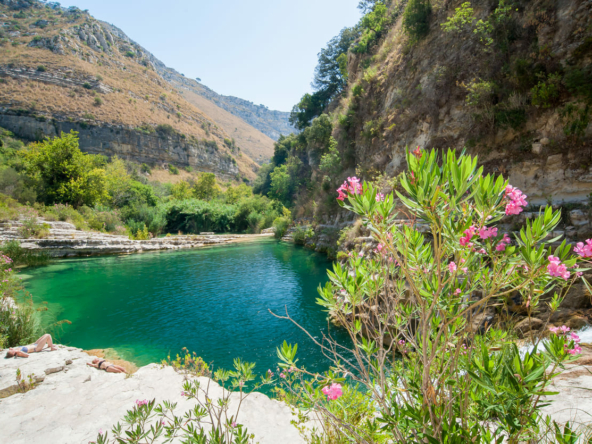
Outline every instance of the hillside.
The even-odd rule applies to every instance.
[[[179,166],[190,166],[200,171],[211,171],[227,179],[252,179],[258,166],[231,138],[238,138],[227,132],[202,110],[190,103],[155,71],[147,53],[121,33],[115,34],[88,14],[75,8],[63,9],[55,5],[46,5],[35,0],[14,2],[10,0],[1,0],[0,17],[3,21],[0,51],[0,125],[25,138],[38,139],[72,129],[79,131],[81,148],[88,152],[113,155],[153,164],[173,163]],[[258,139],[253,128],[247,137],[266,143],[257,153],[254,141],[248,149],[263,157],[273,145],[261,135]]]
[[[261,164],[269,160],[273,152],[273,141],[268,135],[278,132],[273,128],[278,127],[278,123],[274,121],[273,113],[279,113],[274,111],[262,118],[254,118],[252,110],[243,110],[242,114],[234,112],[232,108],[221,106],[225,103],[211,98],[218,95],[194,80],[186,78],[175,70],[169,67],[140,45],[134,42],[121,30],[113,25],[100,21],[102,27],[114,35],[133,44],[137,52],[142,54],[148,63],[160,77],[174,87],[189,102],[202,111],[235,140],[236,144],[253,159]],[[292,131],[284,128],[279,123],[279,128],[284,129],[285,134]],[[207,95],[202,93],[207,90],[213,94]],[[286,121],[288,113],[283,113]],[[229,98],[239,100],[243,99]]]
[[[264,194],[272,192],[282,195],[285,203],[293,206],[295,216],[309,218],[318,223],[335,223],[343,215],[336,203],[336,190],[347,177],[354,176],[377,183],[387,193],[397,184],[397,175],[406,168],[405,148],[445,150],[449,148],[477,155],[486,172],[501,173],[526,194],[530,203],[536,205],[551,202],[571,208],[588,208],[592,188],[592,2],[577,0],[489,0],[476,2],[415,0],[382,2],[365,1],[366,14],[356,27],[343,29],[319,54],[319,64],[315,73],[315,92],[304,96],[295,109],[301,133],[281,142],[276,149],[272,165],[262,170],[255,189]],[[284,188],[270,179],[275,168],[275,178],[283,177]]]
[[[406,25],[405,3],[392,2],[389,9],[390,25],[367,54],[348,52],[348,87],[335,108],[335,132],[342,150],[354,147],[356,163],[361,171],[378,170],[394,175],[404,168],[404,150],[406,146],[428,149],[465,148],[478,156],[488,172],[501,172],[528,195],[532,203],[586,201],[592,189],[592,132],[590,106],[592,102],[592,3],[578,0],[560,1],[542,0],[536,1],[488,1],[471,4],[458,1],[433,4],[424,35],[414,35]]]
[[[153,56],[151,60],[156,70],[162,77],[180,90],[187,90],[203,97],[218,107],[243,120],[273,140],[278,140],[281,134],[286,135],[295,132],[295,128],[289,123],[290,112],[285,112],[270,110],[263,105],[258,105],[246,100],[231,96],[225,96],[217,93],[194,79],[190,79],[179,73],[175,70],[166,66]]]

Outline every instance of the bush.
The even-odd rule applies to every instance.
[[[103,99],[101,97],[97,96],[94,99],[94,105],[97,106],[101,106],[103,103]]]
[[[277,239],[281,239],[286,233],[288,229],[292,223],[292,219],[288,217],[283,216],[276,218],[273,222],[273,226],[275,230],[274,235]]]
[[[234,215],[236,210],[236,206],[222,204],[217,202],[209,202],[193,199],[182,201],[174,201],[167,204],[163,207],[165,212],[167,221],[166,230],[173,233],[180,231],[185,233],[216,232],[229,232],[235,230]]]
[[[540,332],[527,328],[522,331],[529,349],[520,351],[502,325],[484,321],[479,316],[495,306],[498,314],[506,311],[512,294],[522,295],[521,309],[531,320],[534,313],[546,312],[547,324],[559,307],[568,288],[578,279],[582,257],[592,257],[589,246],[578,245],[579,258],[572,256],[567,242],[552,247],[546,240],[561,220],[561,212],[548,206],[513,239],[493,226],[507,214],[519,214],[527,204],[525,196],[500,176],[484,175],[477,158],[458,156],[451,149],[439,160],[436,150],[425,152],[418,150],[406,156],[408,171],[399,179],[403,191],[383,196],[375,186],[351,178],[340,195],[340,206],[356,214],[371,234],[377,248],[347,257],[347,264],[335,264],[325,287],[319,289],[319,304],[330,313],[332,321],[346,329],[353,345],[350,350],[326,338],[316,343],[332,354],[332,368],[321,377],[297,365],[297,348],[285,342],[278,350],[283,376],[279,380],[282,397],[300,409],[316,411],[323,437],[313,433],[310,442],[322,442],[328,436],[335,442],[521,443],[546,441],[544,434],[551,419],[542,417],[541,409],[552,399],[546,398],[551,382],[580,351],[578,335],[569,336],[554,327],[547,342],[541,341],[549,332],[544,325]],[[415,224],[396,224],[398,206],[403,205],[410,220],[427,221],[429,234]]]
[[[136,131],[140,132],[147,135],[154,134],[156,131],[154,127],[148,124],[144,124],[139,127],[136,128]]]
[[[160,135],[172,137],[178,134],[177,132],[171,125],[167,124],[160,124],[156,126],[156,130]]]
[[[557,74],[551,74],[547,80],[543,81],[542,80],[535,86],[531,90],[532,100],[532,104],[544,108],[549,108],[555,104],[556,104],[559,98],[559,91],[561,76]]]
[[[179,170],[175,165],[171,164],[169,164],[168,167],[169,172],[174,175],[178,175],[179,174]]]
[[[22,248],[20,244],[17,240],[12,240],[0,245],[0,251],[2,254],[11,258],[14,265],[37,266],[47,265],[50,261],[49,255],[45,252],[34,252],[30,250]]]
[[[37,67],[37,71],[40,72],[46,72],[46,67],[44,65],[40,65]]]
[[[90,83],[86,82],[82,85],[83,87],[84,88],[89,90],[92,89],[92,85]]]
[[[27,239],[30,238],[46,238],[49,234],[49,224],[39,223],[36,215],[33,214],[29,216],[22,220],[22,224],[17,231],[20,237]]]
[[[419,40],[428,35],[430,28],[430,21],[432,10],[431,5],[429,0],[409,0],[405,9],[403,17],[403,28],[411,38],[414,41]]]

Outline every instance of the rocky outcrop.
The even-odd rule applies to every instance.
[[[195,402],[185,399],[181,394],[185,376],[175,372],[173,368],[152,364],[141,368],[129,378],[124,374],[107,373],[85,365],[94,358],[76,348],[60,346],[58,350],[31,354],[29,358],[0,359],[0,399],[0,442],[15,444],[42,444],[51,443],[76,444],[94,441],[99,431],[110,431],[112,426],[121,421],[126,412],[134,407],[136,399],[177,402],[176,414],[181,416],[195,406]],[[260,393],[254,393],[243,401],[236,423],[245,425],[249,432],[255,434],[256,442],[263,444],[299,444],[305,442],[295,427],[291,425],[292,415],[289,407]],[[222,397],[223,389],[214,382],[200,377],[200,382],[210,384],[209,395],[214,402]],[[24,380],[34,382],[36,387],[22,394],[15,380],[18,368]],[[239,394],[232,394],[231,407],[235,410],[239,400]]]
[[[189,138],[177,133],[167,134],[157,132],[146,134],[133,128],[94,121],[86,121],[76,122],[53,120],[24,115],[5,109],[0,109],[0,126],[9,130],[19,137],[29,140],[41,140],[46,137],[54,137],[72,130],[79,132],[79,145],[81,150],[88,153],[104,155],[110,157],[116,155],[122,158],[142,163],[163,165],[170,163],[181,167],[190,166],[198,171],[213,172],[219,176],[228,180],[238,177],[239,169],[233,156],[220,152],[213,144]]]
[[[35,252],[43,252],[52,257],[66,257],[111,254],[126,254],[155,251],[185,249],[219,245],[270,236],[271,233],[256,235],[185,235],[171,236],[146,240],[131,240],[127,237],[103,233],[77,230],[72,224],[65,222],[46,221],[40,218],[38,222],[49,225],[49,236],[42,239],[24,239],[19,235],[18,230],[22,223],[18,221],[0,223],[0,243],[12,240],[18,240],[23,248]]]
[[[31,80],[70,88],[81,87],[94,90],[100,93],[106,94],[113,92],[112,88],[99,81],[94,77],[89,76],[85,77],[78,77],[70,76],[68,72],[57,71],[49,72],[41,71],[37,69],[0,66],[0,76],[9,76],[16,79],[25,80]],[[29,46],[46,45],[53,45],[54,39],[42,39],[37,41],[33,40]]]

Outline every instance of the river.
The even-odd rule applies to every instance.
[[[315,302],[318,285],[326,282],[329,263],[324,256],[293,245],[266,239],[253,242],[202,249],[120,256],[108,256],[60,260],[51,265],[26,271],[26,288],[33,296],[36,304],[47,303],[48,310],[40,315],[44,329],[50,329],[56,321],[66,319],[72,322],[52,330],[58,342],[86,349],[114,348],[122,358],[141,366],[153,362],[159,362],[169,354],[173,356],[185,347],[216,367],[231,368],[234,357],[258,364],[254,371],[261,373],[277,366],[276,347],[285,341],[298,344],[298,358],[309,370],[322,371],[328,367],[328,362],[316,345],[293,323],[275,318],[268,310],[284,315],[286,308],[292,317],[318,339],[329,329],[325,314]],[[340,341],[346,341],[343,331],[330,327],[331,333]]]

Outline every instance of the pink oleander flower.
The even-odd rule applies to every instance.
[[[448,265],[448,266],[450,273],[454,273],[457,269],[457,264],[456,266],[455,262],[450,262]]]
[[[274,374],[269,368],[267,372],[267,373],[269,377],[273,377],[274,375]]]
[[[578,278],[582,276],[583,274],[583,272],[576,272],[576,275]]]
[[[549,327],[549,329],[552,333],[557,334],[558,330],[559,332],[559,327]]]
[[[466,262],[465,259],[461,258],[460,261],[461,265],[462,264]]]
[[[560,327],[560,329],[564,334],[569,332],[570,330],[570,328],[565,326],[566,325],[564,325]]]
[[[186,394],[183,390],[181,393],[181,397],[182,395],[183,397],[187,395]]]
[[[279,376],[281,376],[279,377],[285,379],[286,377],[286,375],[282,372],[282,374],[281,372]]]
[[[383,249],[383,245],[382,244],[378,244],[376,250],[377,248],[378,253],[379,252]]]
[[[232,422],[231,425],[234,429],[235,428],[237,427],[237,423],[236,422]]]
[[[496,251],[500,252],[505,250],[506,246],[506,244],[502,242],[500,242],[496,247]]]
[[[101,428],[98,433],[100,434],[98,435],[102,435],[103,434],[103,430]]]
[[[587,239],[585,244],[581,242],[577,243],[576,248],[574,248],[574,252],[576,253],[583,258],[587,258],[592,257],[592,239]]]
[[[406,342],[404,342],[406,341],[402,339],[398,341],[398,344],[402,346],[404,346]]]
[[[464,267],[461,269],[463,273],[467,273],[468,269],[468,267]]]
[[[375,198],[377,203],[378,202],[384,201],[385,197],[384,194],[380,193],[377,193]]]
[[[148,403],[148,401],[146,400],[136,400],[136,405],[139,407],[143,405],[147,405]]]
[[[505,195],[509,200],[506,206],[505,213],[507,215],[516,215],[522,213],[523,209],[527,204],[526,200],[527,196],[523,194],[520,190],[508,184],[505,191]]]
[[[482,254],[486,254],[486,250],[482,248],[478,250],[477,253]]]
[[[560,262],[559,258],[553,256],[549,256],[548,259],[550,263],[547,267],[548,272],[551,276],[560,277],[566,280],[570,277],[570,273],[567,269],[566,265]]]
[[[581,341],[580,337],[576,334],[572,332],[570,335],[570,337],[576,344],[581,342]]]
[[[343,395],[342,387],[340,384],[334,383],[329,386],[331,387],[327,386],[322,389],[322,393],[326,395],[328,398],[328,400],[336,400]]]
[[[491,228],[485,227],[483,227],[479,229],[479,234],[480,238],[484,240],[489,238],[492,237],[496,237],[497,235],[498,229],[495,227],[489,227]]]
[[[580,346],[577,344],[575,344],[573,349],[570,349],[566,350],[566,352],[572,355],[581,354],[582,350]]]
[[[454,293],[456,295],[460,295],[462,291],[461,290],[460,288],[457,288]]]

